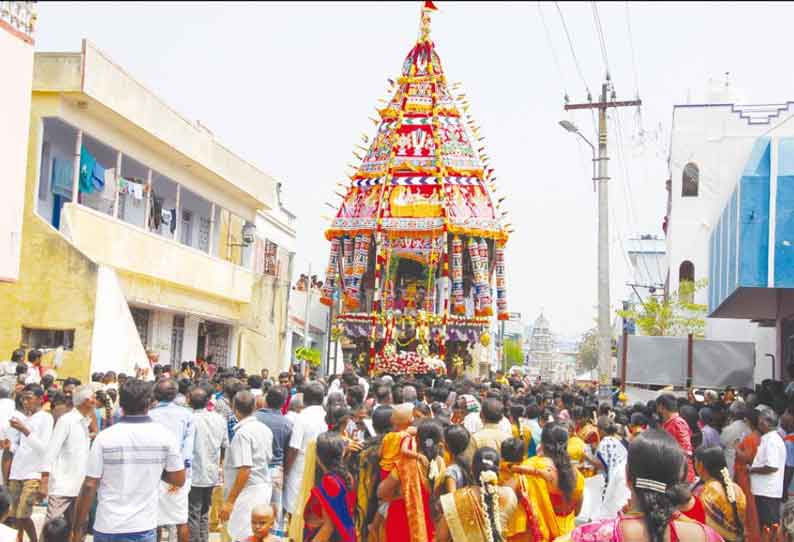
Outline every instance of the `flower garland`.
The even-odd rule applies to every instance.
[[[387,352],[385,347],[384,351],[376,357],[374,368],[375,372],[379,374],[423,374],[434,373],[439,376],[441,376],[446,373],[446,366],[443,360],[434,356],[422,356],[416,352],[410,352],[406,351],[394,353],[390,350]]]
[[[336,316],[337,322],[367,323],[371,321],[374,315],[377,319],[377,324],[382,325],[386,323],[386,316],[376,313],[363,313],[349,312]],[[475,326],[486,326],[490,324],[490,318],[486,317],[469,317],[454,315],[450,315],[446,321],[446,325]],[[414,327],[419,319],[409,315],[399,316],[395,315],[395,322],[402,327]],[[426,314],[427,323],[432,326],[440,326],[445,324],[443,315],[430,314]]]
[[[509,319],[507,303],[507,294],[505,273],[504,250],[504,243],[497,243],[495,254],[495,269],[496,283],[498,320],[505,320]]]
[[[481,237],[479,244],[479,257],[480,273],[481,287],[479,292],[480,300],[480,315],[485,316],[490,316],[493,314],[489,273],[489,266],[488,245],[486,240]]]
[[[480,315],[480,293],[482,285],[481,270],[479,249],[477,241],[474,238],[470,237],[467,244],[467,248],[472,265],[473,277],[472,289],[474,290],[475,314]]]
[[[483,513],[486,517],[487,528],[485,530],[485,534],[487,542],[494,542],[495,538],[493,528],[495,526],[498,534],[502,532],[499,501],[499,496],[496,488],[496,484],[498,480],[497,474],[492,471],[483,471],[480,475],[480,483],[481,489],[480,496]],[[488,516],[488,509],[485,497],[487,493],[492,498],[494,516],[493,521],[493,525],[487,520]]]
[[[339,263],[338,258],[339,254],[340,242],[338,238],[336,238],[331,241],[331,250],[330,250],[328,266],[326,272],[326,277],[322,288],[323,294],[321,301],[324,305],[331,306],[333,302],[332,297],[335,289]]]
[[[351,285],[351,278],[353,266],[354,252],[354,239],[346,235],[343,240],[343,257],[342,262],[343,264],[342,268],[343,278],[343,293],[345,298],[345,302],[347,302],[347,298]]]
[[[726,497],[728,502],[732,504],[736,502],[736,495],[734,486],[730,476],[730,473],[727,468],[723,468],[719,471],[723,479],[723,484],[725,488],[726,492]]]
[[[464,293],[463,286],[463,247],[461,239],[456,235],[452,242],[452,260],[451,264],[452,282],[452,308],[454,313],[459,314],[465,314],[465,307],[463,297]]]

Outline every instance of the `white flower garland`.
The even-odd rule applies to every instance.
[[[719,471],[723,479],[723,483],[725,488],[727,500],[732,504],[736,502],[736,498],[735,489],[732,482],[729,472],[727,468],[723,468]]]
[[[501,517],[499,503],[499,496],[495,485],[498,479],[496,474],[492,471],[484,471],[480,473],[481,495],[481,505],[486,518],[488,518],[488,509],[485,497],[486,493],[492,496],[493,500],[494,518],[494,523],[498,533],[502,533]],[[493,528],[490,521],[487,521],[487,527],[485,530],[485,534],[487,542],[494,542],[494,535]]]

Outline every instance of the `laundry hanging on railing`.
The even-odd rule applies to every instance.
[[[80,192],[88,194],[98,191],[102,191],[105,184],[105,169],[99,163],[93,155],[92,156],[85,146],[81,146],[79,181],[79,188]]]
[[[145,189],[141,183],[134,180],[123,178],[119,178],[119,195],[128,195],[137,200],[143,200]]]
[[[52,163],[51,186],[51,190],[53,194],[57,195],[70,200],[72,199],[73,185],[73,161],[59,158],[53,158]]]
[[[162,198],[156,196],[152,189],[149,219],[149,228],[154,231],[159,230],[160,225],[162,220]]]

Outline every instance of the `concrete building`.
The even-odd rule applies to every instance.
[[[115,370],[129,373],[148,364],[144,350],[153,351],[164,364],[211,357],[219,366],[240,365],[250,369],[277,368],[284,341],[289,260],[294,234],[293,218],[280,206],[276,181],[221,145],[205,127],[180,115],[85,40],[79,53],[36,53],[34,63],[24,205],[21,274],[17,284],[0,284],[0,353],[22,346],[56,350],[60,376],[74,375],[86,379],[90,371]]]
[[[284,366],[284,357],[289,355],[290,340],[288,308],[290,304],[290,290],[296,246],[296,217],[283,206],[280,182],[276,185],[277,205],[273,208],[256,214],[256,240],[254,246],[254,262],[255,280],[251,298],[258,301],[249,303],[245,321],[248,331],[243,336],[239,355],[240,365],[250,372],[267,367],[272,374]]]
[[[17,280],[19,276],[27,147],[28,141],[34,48],[35,12],[34,2],[0,2],[0,55],[5,76],[0,87],[0,117],[2,124],[0,131],[0,175],[3,185],[3,197],[0,201],[0,282]],[[0,353],[0,358],[4,358],[5,353]]]
[[[738,311],[716,310],[715,297],[710,292],[714,284],[711,239],[725,208],[732,196],[760,137],[767,135],[794,135],[794,123],[780,123],[794,113],[794,104],[737,105],[733,102],[730,86],[724,86],[714,89],[706,103],[674,106],[669,163],[670,177],[667,182],[668,202],[664,225],[667,243],[667,262],[666,291],[677,291],[682,280],[698,281],[709,277],[710,286],[695,293],[694,302],[709,306],[709,316],[706,320],[705,337],[711,339],[754,342],[756,346],[756,381],[772,376],[768,354],[777,352],[774,328],[767,327],[769,320],[757,318],[748,312],[742,317]],[[748,219],[760,220],[758,213]]]
[[[631,283],[627,285],[626,296],[624,300],[624,310],[631,306],[637,307],[653,296],[663,296],[667,272],[666,243],[665,239],[652,234],[643,234],[627,239],[626,250],[632,266],[631,273]],[[625,321],[621,318],[615,331],[615,337],[617,341],[624,330],[629,334],[642,334],[641,330],[637,328],[633,321]]]

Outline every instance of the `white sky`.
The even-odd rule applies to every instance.
[[[209,127],[220,141],[284,183],[286,204],[299,218],[297,273],[312,262],[313,271],[323,275],[329,247],[322,234],[331,194],[364,130],[371,136],[377,99],[385,96],[386,78],[396,76],[417,35],[421,2],[355,3],[59,3],[40,2],[36,48],[41,51],[77,51],[86,37],[132,75],[183,114]],[[481,130],[516,232],[507,247],[509,310],[518,311],[531,323],[542,308],[556,332],[573,337],[593,325],[596,311],[596,197],[592,190],[589,148],[556,125],[563,117],[574,122],[595,142],[590,112],[564,113],[562,107],[565,90],[574,102],[585,101],[586,89],[577,71],[554,3],[440,2],[433,18],[433,37],[449,81],[461,81]],[[655,3],[631,3],[629,9],[642,107],[643,136],[634,107],[621,111],[622,154],[618,146],[617,123],[610,120],[612,306],[627,296],[626,281],[631,279],[620,242],[639,232],[660,233],[665,204],[666,159],[673,103],[703,103],[708,77],[723,81],[725,71],[751,104],[794,99],[794,73],[787,68],[794,3]],[[633,99],[636,89],[625,2],[598,3],[612,76],[619,99]],[[590,3],[562,3],[562,9],[583,74],[595,98],[605,71]],[[539,12],[545,20],[552,41],[547,40]]]

